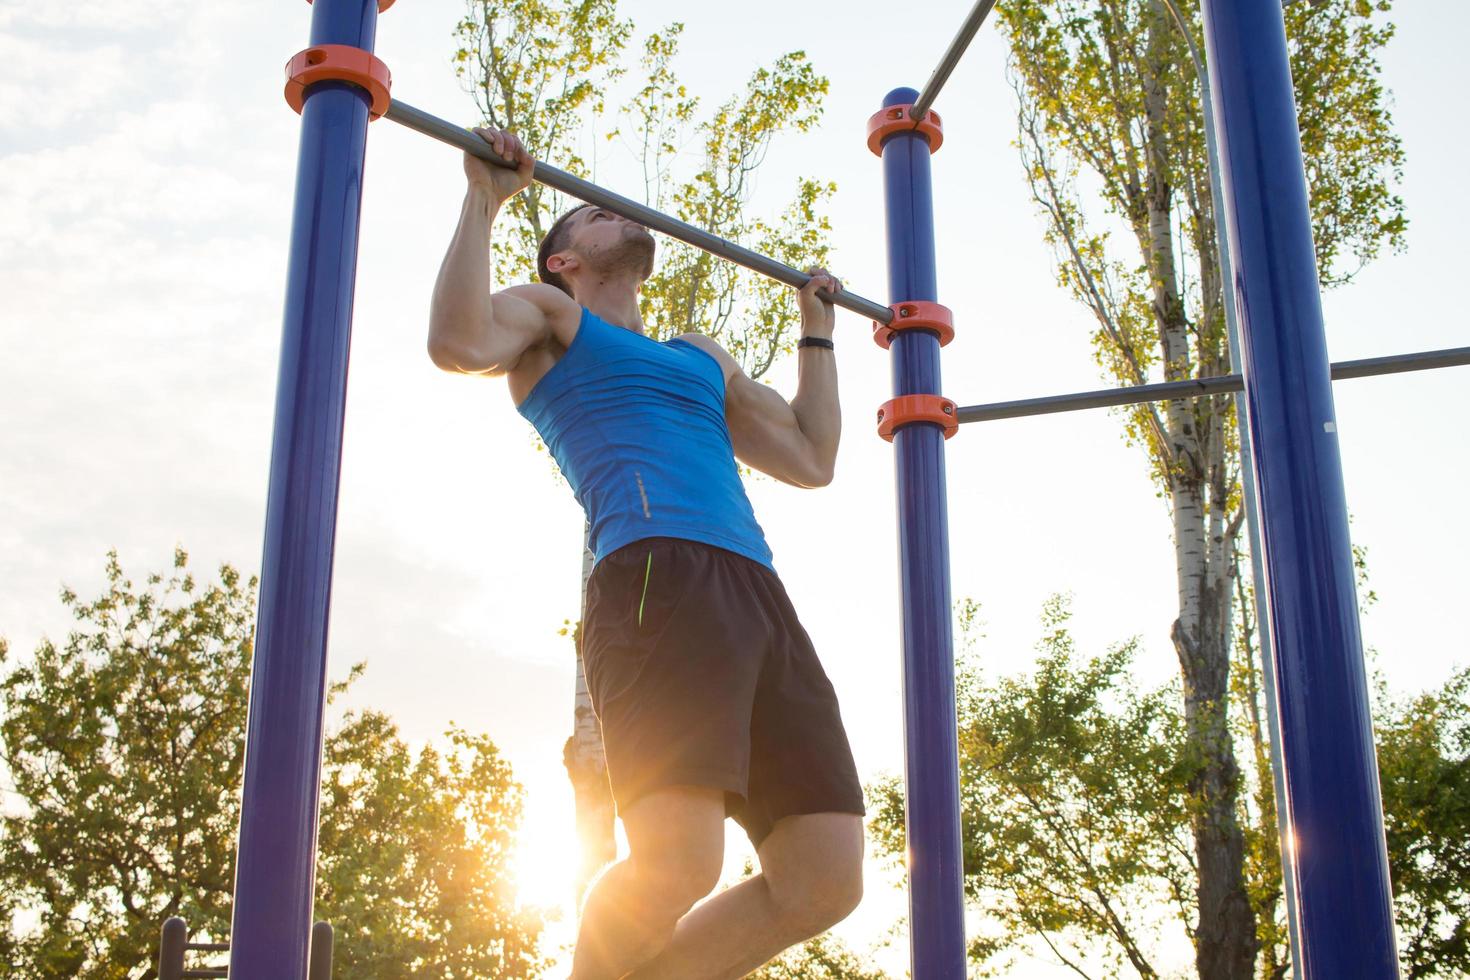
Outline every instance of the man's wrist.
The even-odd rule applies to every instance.
[[[504,203],[504,199],[489,185],[473,181],[468,184],[467,193],[478,207],[483,207],[491,216],[499,212]]]

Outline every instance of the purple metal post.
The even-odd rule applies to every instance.
[[[903,625],[906,805],[912,980],[954,980],[965,975],[966,954],[964,933],[957,735],[956,726],[944,436],[939,424],[915,421],[894,432]],[[937,301],[929,142],[917,130],[903,130],[887,137],[882,146],[891,302]],[[893,395],[941,394],[940,346],[936,335],[926,330],[903,330],[891,339]],[[884,107],[914,103],[917,91],[900,87],[884,97]]]
[[[303,110],[268,497],[264,550],[248,724],[229,969],[232,980],[303,980],[307,973],[311,929],[326,666],[326,644],[354,282],[369,100],[366,91],[349,82],[325,81],[308,89]],[[379,0],[315,0],[310,44],[339,44],[373,50]]]
[[[1286,792],[1284,801],[1295,845],[1285,857],[1296,867],[1302,978],[1393,978],[1399,976],[1379,786],[1358,617],[1349,530],[1306,186],[1280,0],[1204,0],[1202,5],[1240,323],[1242,367],[1261,509],[1267,598],[1275,649]]]

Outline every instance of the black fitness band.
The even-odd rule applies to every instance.
[[[814,347],[823,348],[829,350],[835,350],[833,342],[829,339],[814,337],[803,337],[797,344],[798,349],[806,347]]]

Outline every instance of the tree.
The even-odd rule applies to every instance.
[[[20,805],[0,816],[0,948],[23,980],[152,978],[160,924],[171,915],[183,916],[200,939],[224,940],[229,929],[256,585],[226,564],[215,583],[199,584],[179,550],[170,573],[151,575],[137,587],[109,554],[106,592],[90,603],[63,589],[62,600],[81,625],[62,646],[43,640],[29,660],[14,662],[0,641],[0,748]],[[411,754],[385,715],[369,712],[349,716],[326,740],[321,816],[318,915],[335,921],[339,973],[356,977],[400,978],[407,963],[419,977],[532,976],[543,965],[534,948],[541,924],[535,910],[517,908],[509,864],[523,793],[488,738],[453,730],[447,753],[429,747]],[[360,668],[331,692],[343,693]]]
[[[1378,755],[1391,879],[1393,883],[1401,965],[1407,978],[1470,976],[1470,669],[1461,669],[1438,690],[1395,701],[1380,682],[1375,715]]]
[[[0,741],[21,810],[4,814],[0,851],[0,890],[14,902],[8,928],[24,978],[124,978],[150,963],[163,919],[176,914],[221,934],[228,921],[255,597],[255,583],[225,565],[215,583],[201,584],[187,571],[187,555],[178,550],[170,574],[152,574],[136,588],[111,552],[106,562],[107,591],[89,603],[64,588],[60,599],[81,625],[59,646],[43,639],[30,660],[16,663],[0,683]],[[15,914],[27,909],[40,917],[34,929],[19,931]]]
[[[984,916],[985,932],[971,941],[970,958],[994,974],[1007,976],[1018,950],[1038,944],[1080,976],[1163,976],[1149,941],[1169,908],[1187,936],[1193,927],[1196,867],[1190,842],[1193,772],[1197,766],[1174,686],[1141,692],[1130,677],[1135,640],[1088,659],[1079,653],[1067,627],[1067,601],[1054,597],[1044,608],[1040,656],[1030,674],[990,680],[977,665],[978,607],[970,600],[959,603],[960,666],[957,682],[966,896]],[[1436,690],[1396,699],[1380,679],[1374,709],[1378,759],[1401,964],[1407,977],[1459,977],[1470,973],[1470,669],[1462,669]],[[1258,975],[1284,978],[1291,967],[1284,923],[1276,915],[1282,885],[1269,768],[1254,691],[1241,691],[1236,723],[1255,728],[1253,815],[1245,809],[1247,877],[1252,902],[1270,929]],[[897,856],[905,854],[903,785],[892,777],[869,787],[872,835],[880,851]],[[1236,682],[1255,675],[1242,663]]]
[[[543,921],[538,911],[517,906],[513,863],[524,792],[490,738],[451,728],[446,753],[427,745],[414,756],[388,717],[375,711],[351,715],[326,743],[316,917],[333,922],[336,930],[336,970],[339,976],[391,980],[405,975],[460,980],[488,977],[521,978],[537,977],[547,963],[536,948]]]
[[[1121,643],[1099,656],[1081,659],[1068,628],[1070,611],[1065,598],[1053,597],[1044,608],[1040,656],[1031,675],[988,682],[976,663],[977,605],[970,600],[959,605],[963,651],[957,676],[965,894],[986,916],[987,932],[971,939],[969,957],[992,975],[1008,975],[1018,949],[1039,944],[1080,976],[1163,976],[1149,942],[1162,909],[1172,909],[1187,930],[1195,868],[1188,840],[1188,785],[1194,769],[1172,687],[1139,693],[1129,679],[1137,640]],[[874,814],[870,822],[876,846],[893,856],[906,853],[903,786],[891,778],[871,788]]]
[[[487,125],[516,131],[533,154],[580,176],[591,177],[586,148],[602,140],[620,140],[641,165],[646,204],[799,268],[827,264],[829,223],[819,209],[836,185],[801,177],[789,202],[772,218],[752,213],[753,178],[780,133],[808,131],[818,123],[828,83],[797,50],[753,72],[744,90],[700,117],[701,99],[687,91],[674,69],[684,25],[675,22],[644,37],[637,63],[642,80],[627,97],[618,122],[599,131],[612,86],[630,73],[624,57],[636,28],[618,15],[616,0],[470,0],[457,30],[456,68]],[[676,241],[666,241],[659,267],[644,285],[639,303],[650,334],[658,339],[696,331],[719,340],[752,378],[762,378],[779,356],[793,349],[800,321],[788,288]],[[577,654],[573,730],[563,754],[575,795],[583,859],[578,891],[616,854],[613,806],[598,727],[582,671],[578,625],[568,622],[562,632],[573,637]],[[508,203],[492,243],[493,282],[506,284],[531,280],[538,243],[568,203],[557,192],[535,183]],[[582,586],[584,599],[592,562],[584,543]]]
[[[1022,164],[1058,259],[1058,281],[1093,314],[1092,346],[1100,367],[1121,384],[1225,375],[1230,368],[1197,78],[1178,29],[1160,0],[1020,0],[999,7],[1011,50]],[[1177,560],[1178,615],[1170,630],[1181,672],[1186,734],[1200,764],[1193,777],[1191,810],[1198,875],[1195,945],[1200,977],[1209,980],[1250,976],[1261,939],[1244,872],[1244,839],[1238,819],[1240,771],[1228,722],[1232,641],[1232,578],[1237,572],[1241,512],[1233,400],[1223,395],[1126,409],[1125,437],[1143,448],[1171,519]],[[1286,8],[1319,267],[1325,286],[1345,282],[1384,247],[1400,248],[1405,225],[1402,201],[1391,192],[1404,160],[1378,76],[1377,54],[1392,35],[1387,1],[1329,0]]]
[[[817,210],[836,185],[809,178],[799,179],[792,199],[773,219],[750,214],[754,177],[780,133],[809,131],[819,122],[828,85],[800,51],[789,52],[751,74],[745,89],[700,118],[700,99],[687,91],[673,70],[684,25],[676,22],[644,38],[638,64],[644,79],[624,102],[619,122],[598,134],[611,86],[629,73],[624,53],[634,33],[633,22],[618,17],[616,0],[471,0],[457,30],[456,69],[487,125],[516,131],[532,154],[584,178],[592,176],[585,146],[620,139],[642,166],[645,202],[685,221],[794,265],[822,265],[828,260],[827,219]],[[668,241],[660,267],[642,289],[641,306],[651,334],[661,338],[692,330],[720,339],[753,378],[763,375],[778,353],[791,350],[800,321],[789,288],[682,243]],[[508,202],[491,247],[495,283],[507,284],[532,280],[538,243],[568,202],[559,192],[535,183]],[[697,146],[696,163],[688,164],[690,144]]]

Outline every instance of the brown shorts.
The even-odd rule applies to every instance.
[[[726,550],[699,542],[663,537],[640,540],[602,558],[589,580],[582,635],[585,673],[594,709],[600,720],[613,795],[620,811],[651,790],[682,784],[724,790],[727,809],[758,847],[779,819],[794,814],[826,812],[865,813],[862,789],[831,685],[777,575],[764,565]]]

